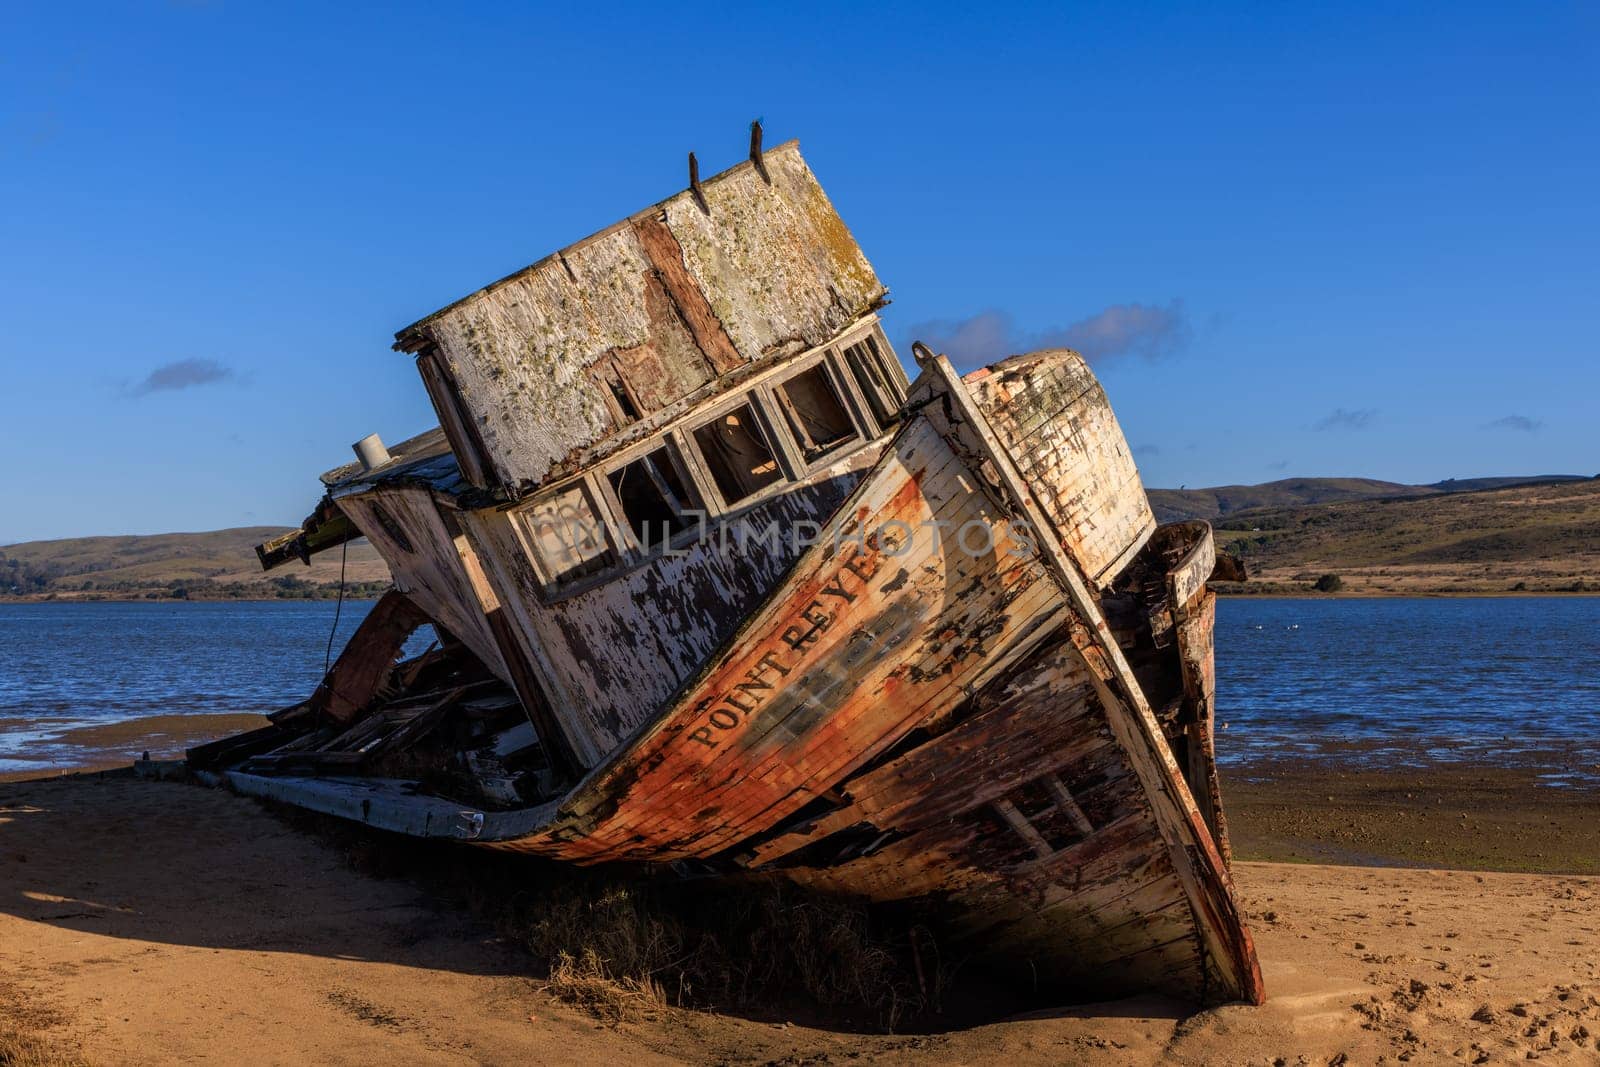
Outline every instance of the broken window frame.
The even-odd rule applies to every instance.
[[[893,357],[892,351],[880,327],[875,322],[871,329],[860,334],[840,340],[833,345],[838,368],[860,399],[869,417],[884,433],[901,422],[901,413],[909,393],[909,379],[898,359]],[[875,369],[882,382],[867,383],[855,370],[848,353],[859,346],[866,346],[867,352],[863,359],[870,362],[869,369]],[[884,418],[891,413],[893,418]]]
[[[610,474],[667,446],[682,479],[696,497],[704,518],[674,535],[668,543],[673,551],[705,537],[716,523],[757,507],[823,469],[845,460],[895,430],[878,422],[843,355],[844,349],[872,336],[898,407],[902,404],[909,382],[875,319],[851,328],[836,340],[801,355],[655,429],[649,436],[628,444],[583,471],[544,487],[532,500],[541,502],[581,484],[592,513],[600,521],[614,560],[598,570],[562,581],[552,581],[529,529],[523,531],[528,557],[534,560],[543,598],[548,604],[606,584],[661,554],[661,545],[641,546],[610,483]],[[725,500],[694,436],[695,431],[748,404],[778,464],[781,477],[730,506]],[[781,385],[821,364],[857,430],[857,436],[807,462],[773,392]]]
[[[795,454],[798,465],[808,472],[826,465],[848,450],[851,445],[858,445],[877,437],[877,424],[865,416],[865,410],[844,384],[832,352],[824,352],[820,358],[791,368],[783,378],[766,387],[772,408],[781,414],[784,427],[795,446]],[[800,435],[805,432],[798,412],[786,388],[804,376],[820,372],[851,427],[851,433],[824,446],[812,446],[818,450],[809,455]]]
[[[604,495],[596,484],[594,474],[590,473],[552,487],[513,511],[514,525],[524,543],[526,554],[532,562],[542,590],[547,597],[565,595],[609,578],[621,563],[626,563],[631,554],[618,541],[619,524]],[[589,511],[610,558],[593,569],[570,575],[555,572],[542,546],[534,521],[534,512],[554,499],[577,490]]]
[[[699,472],[705,477],[699,487],[706,500],[714,502],[718,516],[747,508],[803,476],[804,465],[796,462],[798,451],[772,416],[774,405],[765,397],[761,385],[736,392],[715,405],[710,414],[703,413],[685,428],[682,434]],[[698,433],[742,407],[748,407],[765,446],[777,465],[777,478],[740,498],[729,501],[698,439]]]
[[[620,520],[612,532],[613,539],[622,545],[629,566],[648,556],[698,539],[704,531],[707,515],[704,499],[705,490],[688,463],[683,444],[676,433],[670,432],[644,442],[603,466],[594,481],[608,508]],[[688,525],[666,538],[642,543],[627,514],[625,506],[612,481],[613,476],[638,463],[651,462],[656,454],[665,452],[672,471],[686,491],[686,498],[678,503],[678,514]]]

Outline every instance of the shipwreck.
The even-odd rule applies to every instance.
[[[257,548],[268,569],[366,537],[388,563],[394,579],[315,691],[262,729],[190,750],[190,769],[234,789],[410,835],[448,838],[584,864],[636,861],[714,877],[774,874],[817,889],[935,909],[947,934],[975,957],[1025,957],[1039,981],[1100,996],[1149,988],[1204,1002],[1263,1000],[1260,972],[1233,890],[1213,750],[1213,574],[1220,563],[1206,523],[1158,526],[1108,399],[1081,357],[1065,349],[1008,357],[966,375],[918,344],[912,380],[878,324],[888,293],[792,142],[763,152],[756,127],[749,160],[702,182],[691,155],[689,188],[400,330],[395,348],[414,357],[440,427],[389,449],[366,437],[353,464],[323,474],[324,497],[299,531]],[[423,655],[400,659],[407,637],[430,624],[438,639]]]

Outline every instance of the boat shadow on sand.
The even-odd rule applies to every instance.
[[[1015,1015],[1183,1019],[1198,1008],[1162,996],[1061,1008],[1028,994],[1023,960],[1011,976],[981,973],[941,956],[937,933],[883,908],[811,895],[774,882],[734,887],[640,877],[401,838],[212,790],[109,772],[0,784],[0,915],[129,945],[107,948],[100,956],[131,959],[160,945],[238,953],[316,957],[444,974],[525,980],[530,998],[542,990],[607,1020],[672,1007],[769,1022],[796,1022],[841,1033],[953,1031]]]

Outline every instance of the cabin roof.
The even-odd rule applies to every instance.
[[[447,495],[456,496],[470,488],[463,476],[442,430],[436,427],[389,448],[391,461],[367,472],[359,462],[353,462],[323,473],[321,480],[331,493],[338,494],[381,485],[411,484],[422,485]]]
[[[641,220],[660,215],[667,207],[693,195],[692,190],[678,192],[545,256],[482,287],[421,318],[397,332],[393,350],[413,353],[430,341],[424,330],[429,324],[517,280],[527,278],[549,268],[566,269],[561,265],[564,258]],[[746,160],[703,180],[700,188],[708,189],[753,169],[754,161]],[[791,155],[799,158],[799,140],[792,139],[765,151],[763,159]]]

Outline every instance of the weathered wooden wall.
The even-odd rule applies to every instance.
[[[1092,583],[1106,585],[1155,529],[1155,520],[1127,442],[1104,391],[1080,356],[1069,351],[1059,350],[1017,357],[963,379],[1026,483],[1062,537],[1062,543]]]
[[[400,333],[399,348],[435,352],[485,453],[491,480],[512,486],[537,484],[557,461],[619,428],[605,380],[621,380],[642,415],[658,409],[722,374],[773,355],[792,354],[826,342],[881,302],[884,288],[792,142],[765,153],[767,179],[748,162],[703,182],[705,208],[687,191],[458,302]]]
[[[454,536],[446,529],[431,491],[418,487],[375,488],[340,498],[337,503],[388,562],[396,588],[407,595],[433,619],[446,628],[502,679],[510,679],[485,615],[499,607],[474,552],[464,538]],[[402,545],[387,524],[379,520],[376,508],[381,506],[410,546]]]
[[[594,766],[642,724],[653,718],[785,573],[799,554],[791,534],[807,523],[822,524],[855,487],[878,450],[869,449],[835,466],[817,480],[796,486],[741,515],[733,522],[758,535],[770,529],[782,534],[776,541],[743,540],[712,525],[705,537],[682,547],[681,554],[659,555],[607,583],[547,603],[510,511],[484,510],[464,514],[464,526],[481,551],[490,579],[514,620],[524,656],[541,671],[541,680],[583,765]]]

